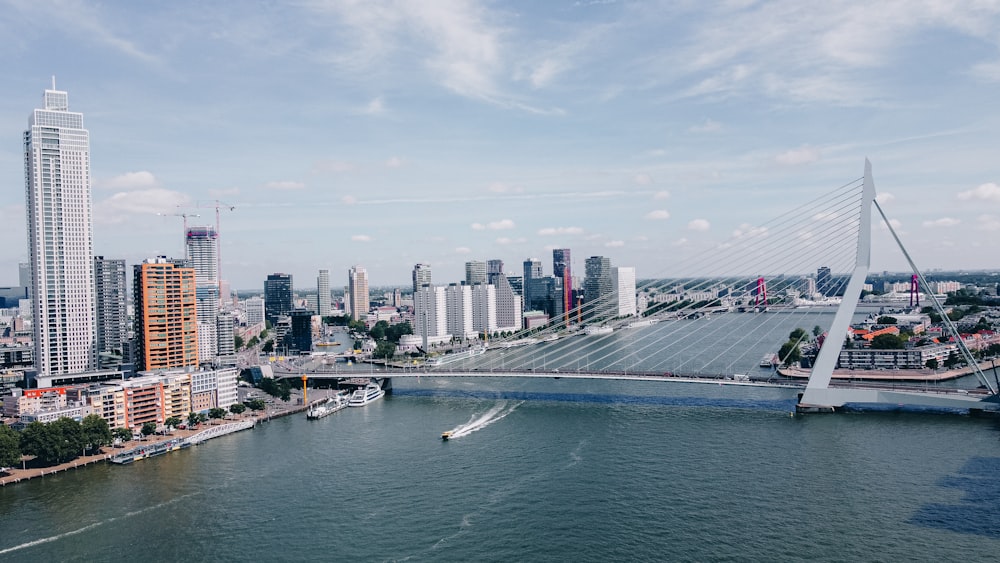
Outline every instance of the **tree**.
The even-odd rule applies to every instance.
[[[798,342],[804,338],[807,333],[804,329],[800,328],[796,328],[791,332],[789,336],[789,340],[794,342]]]
[[[20,463],[21,455],[19,433],[8,426],[0,424],[0,468],[7,467],[12,467]]]
[[[107,421],[100,416],[92,413],[84,418],[81,425],[85,443],[90,451],[99,451],[102,446],[110,445],[113,441],[113,437]]]
[[[203,423],[207,421],[208,419],[206,413],[198,413],[197,418],[198,416],[198,423]]]
[[[257,336],[252,336],[247,342],[246,344],[247,348],[252,348],[256,347],[259,343],[259,340]]]
[[[131,441],[133,438],[133,434],[131,428],[116,428],[111,431],[114,439],[120,440],[124,442]]]
[[[244,345],[244,339],[239,335],[234,335],[234,344],[235,348],[237,351],[242,349]]]
[[[935,358],[930,358],[925,364],[925,366],[930,369],[935,370],[939,367],[939,363],[937,359]]]
[[[226,410],[218,407],[214,407],[209,410],[208,416],[213,419],[219,419],[224,418],[226,414]]]
[[[823,328],[818,325],[817,325],[813,327],[812,333],[814,337],[818,337],[823,334],[824,331]]]
[[[147,436],[155,434],[157,427],[157,423],[150,421],[143,423],[141,430],[143,435]]]
[[[383,358],[387,360],[391,359],[395,355],[396,345],[388,340],[383,342],[379,342],[374,352],[374,357],[379,358]]]
[[[881,334],[873,338],[871,344],[872,349],[886,350],[895,349],[905,349],[905,341],[897,335],[889,334]]]
[[[798,344],[795,340],[790,340],[783,344],[779,350],[779,358],[783,365],[790,365],[798,362],[801,358],[801,353]]]
[[[380,341],[386,338],[388,327],[389,329],[389,323],[384,320],[380,320],[375,324],[369,332],[369,334],[375,341]]]
[[[876,323],[880,325],[895,325],[898,323],[898,319],[894,317],[890,316],[881,316],[877,319]]]
[[[65,416],[49,424],[43,424],[36,421],[28,425],[21,434],[20,441],[20,448],[22,453],[35,456],[42,464],[49,465],[70,461],[80,455],[86,445],[81,424]]]
[[[261,352],[266,353],[272,353],[274,350],[274,345],[273,340],[269,340],[264,343],[264,344],[261,349]]]
[[[241,403],[235,403],[229,407],[230,412],[234,414],[239,415],[246,411],[247,407]]]
[[[386,338],[391,342],[398,343],[402,335],[409,335],[413,334],[413,329],[409,322],[402,322],[404,323],[399,323],[389,326],[386,333]]]
[[[256,411],[264,410],[266,407],[266,403],[262,399],[258,398],[254,398],[247,402],[247,405],[251,410]]]
[[[196,426],[199,422],[200,418],[198,412],[191,412],[188,416],[188,422],[189,426]]]
[[[175,416],[170,416],[172,417],[167,418],[164,423],[167,427],[171,428],[175,428],[179,426],[182,421],[179,417]]]
[[[951,351],[948,356],[943,363],[944,367],[949,369],[958,365],[959,359],[955,351]]]

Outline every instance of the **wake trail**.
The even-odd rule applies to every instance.
[[[10,553],[43,544],[52,542],[79,534],[104,525],[109,524],[121,519],[137,516],[149,511],[155,510],[200,493],[191,493],[158,504],[135,511],[129,512],[119,517],[114,517],[101,521],[95,522],[84,527],[48,537],[42,538],[0,550],[0,555],[4,555]]]
[[[506,417],[524,403],[524,401],[520,401],[509,406],[507,401],[502,401],[480,416],[473,415],[467,423],[455,427],[451,432],[451,438],[456,438],[465,436],[482,429]]]

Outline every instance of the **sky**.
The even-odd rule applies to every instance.
[[[551,248],[570,248],[578,275],[587,256],[608,255],[614,265],[637,267],[637,277],[672,275],[672,264],[707,253],[745,226],[761,223],[862,176],[865,157],[871,159],[878,199],[921,269],[1000,269],[994,241],[1000,231],[1000,1],[758,2],[555,0],[544,2],[388,1],[104,2],[0,0],[0,175],[6,192],[0,203],[0,283],[16,284],[17,262],[26,260],[22,132],[53,76],[90,132],[95,254],[136,263],[153,255],[183,256],[182,212],[192,224],[213,224],[219,203],[224,277],[237,289],[262,288],[267,273],[291,273],[296,287],[315,287],[317,269],[330,269],[332,286],[346,285],[349,266],[366,266],[371,286],[407,284],[414,263],[431,263],[435,284],[460,281],[466,260],[503,259],[508,271],[519,275],[523,259],[539,258],[551,274]],[[906,271],[906,263],[882,228],[873,241],[872,270]]]

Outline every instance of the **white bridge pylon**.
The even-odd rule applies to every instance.
[[[877,207],[882,218],[913,270],[925,287],[926,283],[876,201],[870,161],[866,158],[864,173],[856,263],[828,334],[813,366],[809,380],[797,406],[798,412],[830,412],[848,405],[889,405],[998,411],[997,390],[981,371],[960,337],[956,339],[965,360],[990,392],[988,396],[957,393],[952,390],[903,390],[867,388],[830,387],[831,378],[870,268],[872,207]],[[940,305],[932,294],[931,299],[950,330],[957,334]]]

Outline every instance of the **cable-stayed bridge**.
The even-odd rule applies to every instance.
[[[851,323],[870,312],[857,308],[870,265],[873,207],[912,267],[920,287],[929,288],[876,201],[870,163],[865,162],[864,175],[762,224],[741,226],[726,242],[705,249],[694,258],[671,265],[671,270],[652,274],[637,285],[637,294],[647,301],[643,317],[619,315],[621,303],[616,294],[608,294],[562,314],[543,328],[493,338],[486,346],[476,341],[451,347],[450,353],[435,354],[432,346],[430,359],[355,366],[352,370],[318,359],[273,365],[277,377],[342,378],[364,376],[387,378],[428,376],[619,379],[799,389],[799,412],[826,412],[852,406],[860,408],[893,406],[988,411],[999,411],[997,374],[985,375],[960,337],[954,339],[971,376],[952,380],[933,370],[836,374],[835,369]],[[796,364],[800,355],[812,360],[806,370],[779,370],[778,365]],[[950,333],[959,336],[939,303],[927,292]]]

